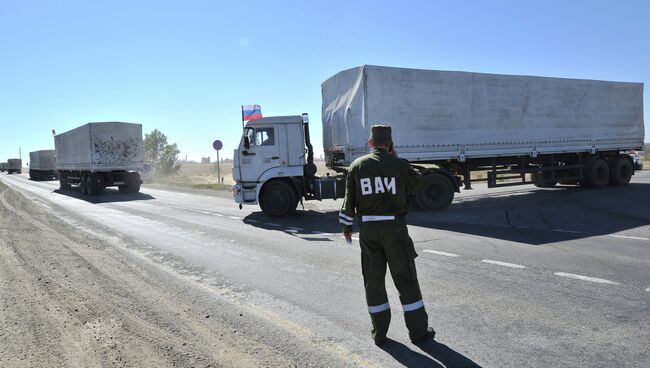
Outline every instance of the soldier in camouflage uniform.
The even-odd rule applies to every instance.
[[[421,182],[421,175],[412,168],[407,161],[398,158],[393,147],[390,127],[375,125],[368,143],[372,149],[371,153],[356,160],[352,164],[348,173],[345,199],[339,217],[346,240],[351,241],[352,224],[356,216],[360,221],[360,238],[362,269],[369,314],[373,325],[372,334],[376,344],[381,344],[385,341],[391,318],[390,307],[385,287],[386,270],[388,265],[395,285],[399,292],[410,339],[414,342],[418,342],[435,337],[435,332],[428,325],[428,317],[425,310],[417,277],[414,260],[417,256],[406,226],[405,217],[408,209],[407,196],[415,191]]]

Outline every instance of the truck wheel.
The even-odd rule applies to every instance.
[[[606,161],[600,158],[594,158],[586,165],[585,170],[585,186],[592,188],[601,188],[607,185],[609,181],[610,176],[609,167]]]
[[[557,180],[553,180],[547,177],[545,177],[544,172],[540,172],[538,173],[532,173],[531,176],[533,183],[536,187],[543,188],[551,188],[555,187],[558,183],[558,181]]]
[[[97,194],[97,189],[96,191],[97,186],[96,181],[97,180],[96,175],[91,174],[87,177],[86,182],[86,193],[90,195],[94,195]]]
[[[609,184],[617,186],[625,185],[629,183],[633,174],[634,169],[632,164],[628,158],[624,156],[618,156],[611,161],[610,166],[610,173]]]
[[[415,196],[415,201],[420,209],[426,211],[441,210],[447,208],[452,203],[454,196],[454,189],[453,185],[448,178],[441,174],[437,173],[432,173],[424,176],[422,184]]]
[[[80,189],[82,194],[87,194],[87,176],[82,176],[80,180]]]
[[[294,189],[288,183],[281,181],[272,181],[264,186],[261,194],[260,207],[265,214],[272,217],[279,217],[286,216],[294,212],[298,203],[298,199]]]

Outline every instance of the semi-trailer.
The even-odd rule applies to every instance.
[[[6,172],[8,168],[8,163],[6,162],[0,162],[0,172]]]
[[[29,175],[31,180],[37,181],[50,180],[55,180],[59,177],[55,165],[55,150],[40,150],[38,151],[30,152]]]
[[[99,122],[89,123],[67,132],[55,135],[56,168],[58,172],[61,190],[69,190],[73,185],[79,187],[82,193],[92,195],[102,193],[105,188],[117,186],[120,192],[131,193],[139,192],[142,183],[138,171],[143,169],[143,151],[142,126],[138,124],[119,122]]]
[[[8,159],[7,164],[7,173],[10,174],[14,173],[19,174],[23,173],[22,172],[22,161],[21,159],[17,159],[13,158],[15,159]]]
[[[437,210],[447,208],[461,188],[470,189],[474,181],[486,181],[489,188],[527,184],[548,188],[561,184],[594,188],[627,184],[635,172],[628,150],[642,150],[644,137],[643,104],[643,83],[637,83],[396,68],[365,65],[340,72],[322,83],[322,130],[326,166],[338,174],[330,176],[317,176],[313,148],[310,140],[308,115],[269,117],[247,122],[239,146],[234,153],[233,176],[236,182],[233,187],[234,202],[241,204],[258,204],[266,215],[283,216],[294,212],[299,201],[343,198],[346,174],[353,160],[370,152],[367,142],[372,124],[391,125],[397,154],[423,175],[423,184],[409,199],[423,210]],[[471,174],[477,170],[488,173],[484,179],[473,179]]]

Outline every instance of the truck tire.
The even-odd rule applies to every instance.
[[[137,174],[132,174],[126,175],[126,180],[125,178],[126,184],[124,185],[118,186],[119,191],[122,193],[137,193],[140,191],[141,185],[141,180],[139,174],[135,173]]]
[[[68,183],[66,179],[61,179],[59,180],[60,184],[60,190],[63,191],[67,191],[71,189],[71,185]]]
[[[619,186],[623,185],[627,185],[630,181],[633,174],[634,169],[630,159],[624,156],[619,156],[611,160],[610,165],[610,172],[609,185]]]
[[[442,210],[448,207],[452,203],[454,196],[454,187],[450,180],[444,175],[437,173],[431,173],[424,176],[422,183],[414,198],[417,205],[422,211],[429,211]]]
[[[606,161],[600,158],[594,158],[585,166],[584,177],[584,183],[586,187],[593,188],[601,188],[607,185],[609,181],[610,175],[609,166]]]
[[[96,175],[92,174],[87,177],[86,182],[86,193],[89,195],[94,195],[98,194],[97,191],[97,179]]]
[[[539,172],[537,173],[532,173],[531,176],[533,183],[536,187],[543,188],[551,188],[555,187],[558,183],[558,181],[550,178],[546,177],[545,172]]]
[[[82,194],[88,194],[87,191],[87,175],[86,177],[85,175],[81,177],[80,182],[80,190]]]
[[[263,187],[260,197],[260,207],[265,214],[272,217],[280,217],[292,214],[296,209],[298,203],[298,199],[295,190],[290,185],[283,181],[276,180],[268,183]]]

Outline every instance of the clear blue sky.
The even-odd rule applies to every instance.
[[[310,113],[318,157],[322,152],[320,128],[320,83],[340,70],[364,64],[421,68],[643,82],[650,82],[650,1],[364,1],[161,1],[63,1],[0,0],[0,161],[15,155],[21,145],[24,159],[28,151],[53,148],[52,129],[62,132],[91,121],[122,121],[143,123],[143,132],[160,129],[191,159],[199,160],[202,155],[216,157],[210,142],[218,138],[224,141],[223,155],[230,158],[241,133],[240,104],[261,104],[264,116]],[[646,122],[649,99],[646,91]]]

